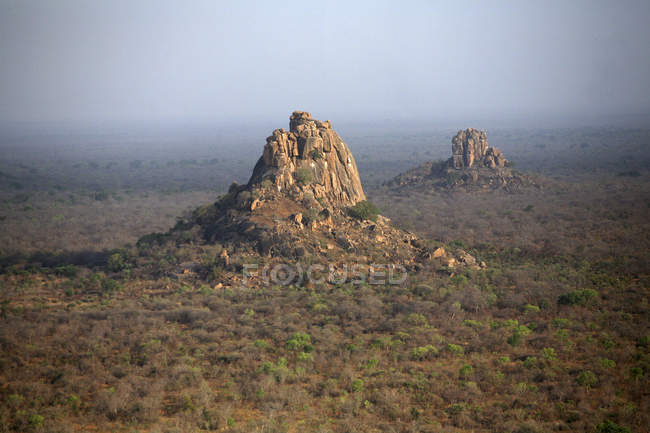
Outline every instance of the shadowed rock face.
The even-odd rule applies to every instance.
[[[487,140],[486,133],[469,127],[468,129],[459,131],[456,136],[452,139],[452,164],[453,168],[458,169],[469,168],[475,166],[491,168],[504,167],[507,162],[501,151],[493,147],[489,147]]]
[[[297,188],[303,192],[311,192],[315,198],[332,207],[349,206],[366,199],[365,197],[354,158],[344,142],[332,128],[329,121],[314,120],[309,112],[295,111],[290,117],[290,130],[286,131],[282,128],[274,130],[271,136],[267,138],[263,154],[258,161],[249,182],[249,186],[268,181],[280,191]]]

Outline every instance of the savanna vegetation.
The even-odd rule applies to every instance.
[[[392,160],[403,151],[397,136],[347,140],[357,156],[369,199],[397,225],[416,232],[423,240],[465,250],[487,265],[485,269],[452,271],[422,265],[400,284],[224,285],[224,273],[241,272],[248,258],[232,250],[226,261],[220,245],[197,245],[191,237],[164,243],[160,236],[144,234],[169,229],[183,212],[210,201],[234,179],[246,181],[248,169],[234,176],[228,162],[210,164],[209,154],[167,156],[177,164],[154,166],[139,156],[107,169],[108,161],[96,157],[97,168],[84,163],[76,173],[24,159],[3,160],[0,170],[12,183],[2,184],[2,259],[0,263],[0,432],[135,431],[162,432],[226,431],[237,432],[534,432],[567,431],[640,433],[648,430],[650,356],[649,291],[650,205],[647,160],[605,150],[638,148],[647,131],[502,131],[503,145],[491,138],[525,172],[539,156],[538,171],[549,179],[543,188],[514,193],[423,193],[395,196],[379,184],[429,151],[424,137],[402,137],[415,155]],[[361,219],[373,219],[377,209],[368,202],[351,211]],[[115,170],[120,182],[94,178],[97,170]],[[196,159],[197,164],[175,177],[181,159]],[[240,166],[253,166],[259,147]],[[565,146],[567,152],[549,157],[547,151]],[[571,171],[566,168],[583,153],[587,156]],[[138,179],[158,178],[155,185],[140,184]],[[40,172],[44,182],[29,183]]]

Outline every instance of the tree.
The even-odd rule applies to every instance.
[[[298,183],[304,185],[309,184],[312,180],[313,176],[311,170],[308,168],[301,168],[296,171],[296,175],[295,176]]]
[[[365,200],[357,203],[348,210],[351,216],[360,220],[367,220],[376,221],[379,214],[379,209],[370,201]]]

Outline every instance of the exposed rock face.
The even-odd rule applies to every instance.
[[[470,168],[476,165],[490,168],[503,167],[506,165],[507,161],[500,150],[488,146],[486,133],[469,127],[468,129],[459,131],[456,136],[452,139],[452,158],[451,162],[454,169]]]
[[[329,121],[314,120],[309,112],[295,111],[290,118],[290,129],[287,133],[283,128],[274,130],[271,136],[267,138],[263,153],[256,165],[248,186],[262,183],[267,180],[280,191],[285,191],[291,188],[299,188],[302,193],[311,192],[315,198],[330,206],[350,206],[365,199],[365,197],[354,158],[344,142],[332,128]]]

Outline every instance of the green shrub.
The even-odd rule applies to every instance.
[[[163,245],[169,237],[166,233],[151,233],[141,237],[136,243],[136,245],[139,249],[143,250],[151,248],[157,245]]]
[[[636,366],[635,367],[631,367],[629,370],[630,376],[635,379],[638,379],[643,377],[644,375],[644,371],[642,367]]]
[[[126,263],[124,257],[118,252],[113,254],[108,258],[107,265],[108,269],[114,272],[118,272],[126,268]]]
[[[468,364],[464,364],[459,370],[459,374],[461,378],[466,378],[472,375],[474,371],[472,366]]]
[[[7,399],[8,402],[11,406],[16,407],[23,403],[24,399],[24,397],[20,394],[15,393],[10,395],[9,395]]]
[[[538,362],[538,358],[536,357],[528,356],[524,361],[524,367],[530,369],[536,366]]]
[[[385,350],[389,349],[394,345],[394,341],[392,340],[390,336],[383,336],[375,339],[370,343],[370,348],[377,349],[381,349]]]
[[[267,350],[270,349],[270,344],[263,340],[255,340],[253,343],[254,347],[258,348],[259,349]]]
[[[462,240],[453,240],[448,243],[448,246],[453,249],[464,249],[464,250],[468,249],[468,247],[466,243]]]
[[[527,314],[532,313],[536,313],[540,312],[540,308],[539,307],[535,305],[527,304],[524,308],[524,313]]]
[[[363,391],[364,387],[364,383],[362,379],[359,378],[352,380],[350,388],[352,392],[358,393]]]
[[[568,327],[572,324],[571,323],[570,319],[564,318],[555,318],[552,323],[555,328],[564,328]]]
[[[602,368],[606,369],[610,369],[616,366],[616,362],[610,359],[606,358],[601,358],[599,361]]]
[[[286,343],[287,349],[293,351],[312,352],[314,348],[311,343],[311,338],[308,334],[300,332],[295,332],[291,337]]]
[[[456,355],[461,355],[464,353],[464,349],[462,346],[450,343],[446,346],[446,347],[449,352]]]
[[[620,426],[613,422],[609,420],[605,421],[605,422],[598,424],[595,430],[595,433],[631,433],[630,429],[626,427]]]
[[[316,208],[312,207],[308,207],[303,214],[303,224],[308,225],[319,220],[319,212]]]
[[[102,290],[107,293],[110,293],[118,291],[121,287],[117,280],[106,278],[102,280],[101,285]]]
[[[262,363],[258,369],[258,372],[268,374],[272,373],[275,369],[275,367],[274,363],[269,361],[266,361]]]
[[[301,362],[305,362],[312,361],[313,359],[313,354],[311,353],[306,352],[302,351],[304,352],[300,352],[297,359]]]
[[[42,426],[44,421],[44,417],[38,414],[31,414],[28,419],[28,422],[30,426],[35,427],[40,427]]]
[[[313,149],[311,152],[311,156],[314,160],[318,160],[323,158],[323,155],[321,151],[317,149]]]
[[[296,172],[295,177],[297,182],[302,185],[305,185],[311,183],[313,176],[312,172],[310,168],[300,168],[296,170]]]
[[[557,359],[556,353],[554,348],[549,348],[547,347],[542,349],[542,355],[544,359],[548,361],[552,361]]]
[[[453,283],[457,286],[461,286],[465,284],[469,281],[466,275],[460,274],[458,274],[451,277],[450,281]]]
[[[520,333],[515,332],[507,339],[507,343],[512,346],[518,346],[521,342],[522,338]]]
[[[582,372],[581,372],[576,379],[577,383],[587,388],[589,388],[593,386],[598,383],[598,379],[596,375],[591,371],[590,370],[586,370]]]
[[[616,347],[616,343],[611,337],[607,336],[600,341],[601,346],[607,350],[610,350]]]
[[[421,314],[417,313],[412,313],[406,318],[407,322],[413,326],[421,326],[425,327],[429,324],[425,316]]]
[[[431,345],[423,346],[413,348],[411,352],[411,358],[415,360],[422,360],[430,358],[438,354],[438,349]]]
[[[523,337],[528,335],[532,332],[528,327],[524,325],[516,326],[511,336],[507,339],[507,343],[513,346],[518,346],[521,342]]]
[[[369,360],[366,363],[365,368],[369,370],[372,369],[376,368],[379,363],[379,360],[374,358]]]
[[[579,305],[583,306],[587,304],[590,300],[596,298],[598,294],[595,290],[591,289],[583,289],[579,290],[576,290],[560,296],[558,298],[558,305]]]
[[[360,220],[367,220],[376,221],[379,214],[379,209],[370,201],[365,200],[357,203],[352,207],[348,210],[351,216]]]
[[[519,333],[523,336],[525,336],[529,335],[532,331],[528,326],[524,325],[520,325],[514,330]]]
[[[480,322],[475,320],[469,319],[467,319],[463,321],[463,325],[468,327],[478,329],[483,327],[483,324]]]
[[[251,192],[244,190],[239,193],[236,197],[236,201],[238,206],[244,206],[248,204],[252,199],[252,195]]]
[[[73,412],[77,413],[79,410],[81,406],[81,400],[78,396],[74,395],[72,395],[68,398],[67,402],[73,411]]]

